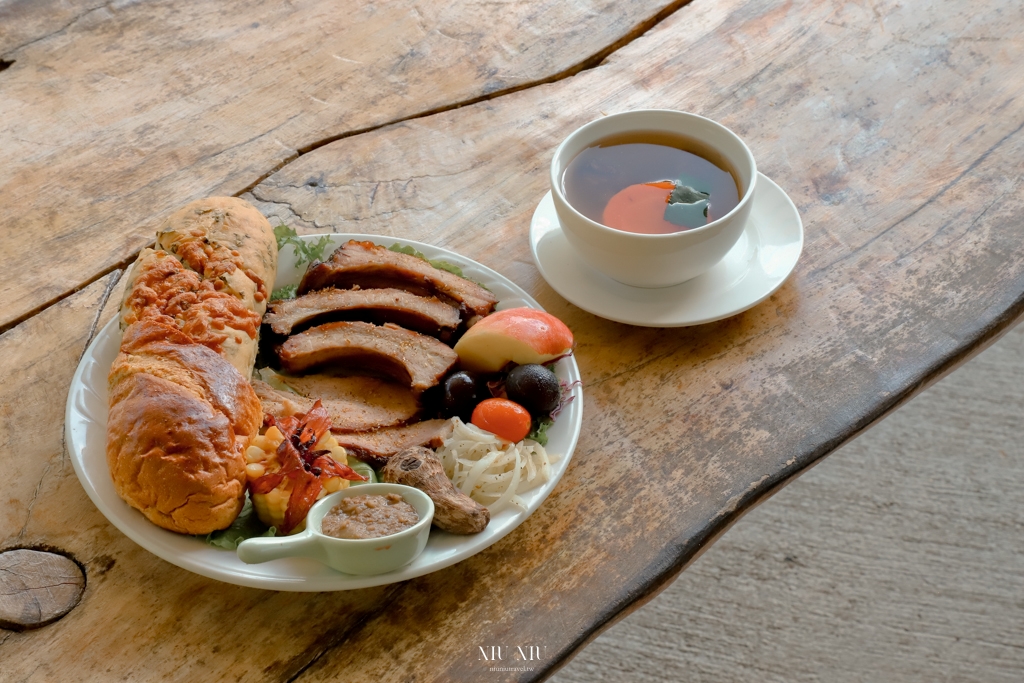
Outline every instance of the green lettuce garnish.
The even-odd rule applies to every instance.
[[[238,544],[247,539],[257,537],[271,537],[276,535],[276,527],[267,527],[258,519],[247,492],[242,510],[232,524],[226,529],[210,533],[204,537],[205,542],[214,547],[233,551],[237,549]]]
[[[526,438],[534,441],[545,447],[548,442],[547,430],[554,424],[554,420],[550,418],[543,418],[534,421],[532,430]]]
[[[434,260],[429,259],[422,253],[410,246],[405,246],[395,243],[388,249],[392,251],[409,255],[422,259],[437,269],[445,271],[466,279],[460,267],[449,262],[440,259]],[[470,280],[487,291],[491,291],[485,284]]]
[[[402,253],[416,257],[426,261],[435,268],[449,272],[463,278],[463,273],[460,267],[443,260],[433,260],[429,259],[423,254],[410,246],[405,246],[395,243],[388,249],[395,252]]]
[[[283,286],[272,291],[271,296],[272,301],[276,300],[291,299],[296,297],[298,284],[292,284]]]
[[[311,241],[301,239],[295,230],[282,224],[274,228],[274,233],[279,251],[283,250],[285,246],[290,245],[294,248],[296,256],[296,265],[301,266],[302,264],[322,259],[326,248],[330,245],[331,237],[326,235]]]
[[[373,468],[368,464],[353,457],[348,458],[348,466],[357,473],[367,478],[367,481],[351,481],[349,486],[354,486],[379,482],[379,478]]]

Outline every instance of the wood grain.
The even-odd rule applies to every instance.
[[[54,493],[51,483],[73,474],[71,464],[65,460],[63,446],[63,407],[73,374],[88,342],[98,327],[101,310],[118,278],[118,272],[100,280],[74,296],[0,336],[0,364],[4,381],[0,386],[0,467],[5,473],[5,504],[0,507],[0,527],[4,532],[0,547],[43,545],[60,546],[60,540],[70,530],[65,530],[60,537],[51,536],[57,529],[49,530],[45,537],[28,535],[28,524],[37,506],[51,500]]]
[[[1017,682],[1024,667],[1024,634],[1020,627],[1024,581],[1024,556],[1018,551],[1024,526],[1024,445],[1020,437],[1020,417],[1024,412],[1024,327],[1018,326],[988,349],[798,479],[784,491],[746,516],[656,599],[604,633],[551,679],[555,683],[679,682],[756,681],[767,683],[884,681],[888,683]]]
[[[0,640],[0,652],[18,679],[47,680],[61,675],[196,680],[214,671],[224,679],[389,681],[538,680],[617,617],[661,588],[743,512],[1008,327],[1024,310],[1024,258],[1019,250],[1023,137],[1021,7],[1004,0],[905,7],[891,1],[868,8],[806,0],[784,4],[733,1],[691,4],[597,68],[560,82],[341,140],[301,157],[253,189],[253,199],[300,228],[388,233],[450,247],[495,268],[525,288],[574,329],[586,400],[582,440],[563,482],[530,520],[489,550],[444,571],[388,588],[339,594],[291,596],[225,586],[176,569],[139,549],[105,522],[72,477],[42,479],[42,464],[5,487],[21,517],[22,538],[59,545],[85,564],[90,580],[81,606],[49,628]],[[807,232],[804,257],[791,281],[765,303],[735,318],[694,329],[652,330],[613,324],[569,306],[543,283],[532,264],[525,243],[529,216],[546,188],[550,152],[573,128],[601,113],[644,106],[690,109],[723,121],[747,139],[761,167],[797,201]],[[7,333],[32,342],[40,370],[71,373],[59,358],[79,356],[106,285],[101,280]],[[34,447],[57,458],[66,379],[46,388],[25,380],[0,387],[4,404],[25,400],[40,404]],[[530,671],[491,671],[479,647],[539,647],[540,658]],[[12,454],[31,437],[12,431],[0,465],[28,467]],[[0,372],[15,372],[19,357],[0,355]],[[123,647],[125,632],[146,655],[145,661]]]
[[[77,605],[85,585],[85,578],[81,569],[70,559],[60,554],[30,549],[17,549],[0,553],[0,628],[20,631],[42,627],[62,617]]]
[[[77,6],[21,1],[0,7],[0,58],[14,63],[0,74],[0,197],[4,205],[4,248],[0,254],[0,330],[126,261],[152,240],[156,220],[200,196],[237,194],[305,149],[346,134],[541,81],[573,69],[679,1],[594,0],[583,3],[541,2],[448,3],[426,0],[410,3],[242,1],[202,4],[174,1]],[[23,277],[45,268],[48,278]]]
[[[896,405],[900,399],[1020,315],[1024,283],[1018,254],[1023,107],[1019,98],[1021,41],[999,32],[1011,8],[998,2],[972,12],[880,5],[878,13],[811,2],[766,7],[752,4],[691,5],[646,37],[613,56],[606,65],[554,86],[534,89],[469,109],[411,122],[327,146],[295,162],[252,190],[266,210],[309,230],[381,233],[434,242],[472,254],[530,289],[576,331],[587,396],[584,438],[567,480],[528,525],[484,559],[460,564],[469,590],[422,627],[474,638],[420,640],[410,625],[425,614],[450,580],[440,575],[425,578],[415,600],[389,611],[310,667],[305,680],[328,680],[340,670],[366,670],[366,679],[400,680],[394,669],[427,679],[490,677],[529,680],[543,672],[490,673],[475,644],[546,645],[549,662],[559,660],[590,637],[593,627],[658,587],[743,509]],[[529,216],[546,187],[549,155],[560,139],[596,114],[640,106],[690,109],[724,122],[747,139],[765,172],[790,192],[804,216],[808,243],[797,276],[768,302],[735,319],[693,330],[643,330],[606,323],[565,304],[539,280],[525,246]],[[317,189],[301,185],[316,169],[324,173]],[[385,651],[389,655],[368,663],[362,651]],[[445,674],[430,673],[443,661]]]
[[[115,315],[121,295],[117,271],[0,336],[0,373],[16,381],[0,384],[0,405],[5,410],[0,425],[0,470],[9,473],[4,489],[7,500],[0,550],[14,546],[47,546],[61,549],[85,567],[88,585],[78,607],[52,626],[22,633],[0,631],[0,652],[5,678],[32,680],[106,680],[115,676],[135,680],[206,680],[214,669],[220,678],[243,678],[257,672],[272,680],[288,680],[318,652],[342,642],[347,631],[392,598],[395,587],[329,594],[296,595],[233,587],[186,572],[149,554],[111,526],[86,496],[62,447],[64,402],[71,376],[93,333]],[[128,638],[139,647],[124,648]]]
[[[104,6],[105,4],[92,0],[9,0],[0,5],[0,54],[6,61],[13,61],[15,57],[14,53],[34,42],[49,36],[66,30],[85,14]]]

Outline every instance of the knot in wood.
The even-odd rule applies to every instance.
[[[27,549],[16,549],[0,553],[0,628],[22,631],[41,627],[60,619],[78,604],[85,587],[85,575],[79,566],[69,558],[56,553]]]

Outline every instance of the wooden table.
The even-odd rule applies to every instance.
[[[8,680],[208,680],[485,681],[542,679],[607,626],[658,592],[747,510],[1012,326],[1024,308],[1022,165],[1024,154],[1024,5],[1010,0],[846,3],[806,0],[778,3],[741,0],[462,3],[264,2],[102,4],[22,1],[0,4],[0,422],[0,469],[4,474],[0,549],[53,550],[77,564],[50,567],[61,578],[28,592],[41,608],[56,599],[79,604],[58,621],[32,631],[0,630],[0,669]],[[566,476],[540,511],[499,544],[453,567],[400,585],[331,594],[274,593],[225,585],[183,571],[141,549],[109,524],[84,495],[62,446],[64,400],[77,360],[118,299],[123,269],[152,238],[156,220],[194,197],[239,194],[302,232],[364,232],[399,236],[450,247],[511,277],[574,329],[586,396],[583,436]],[[529,217],[545,190],[551,151],[574,128],[605,113],[644,107],[686,109],[720,120],[748,140],[762,171],[789,192],[805,219],[806,249],[795,274],[770,300],[739,316],[695,329],[645,329],[611,323],[570,306],[540,279],[526,246]],[[530,671],[493,672],[480,647],[538,647],[539,660],[513,663]],[[32,586],[25,562],[54,555],[0,553],[3,585]],[[77,568],[87,577],[78,600]]]

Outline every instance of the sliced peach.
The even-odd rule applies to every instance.
[[[518,364],[544,363],[563,355],[573,347],[573,336],[568,327],[556,317],[540,310],[528,308],[516,308],[498,311],[482,319],[470,328],[453,348],[459,356],[461,365],[466,370],[480,372],[498,372],[510,362]]]

